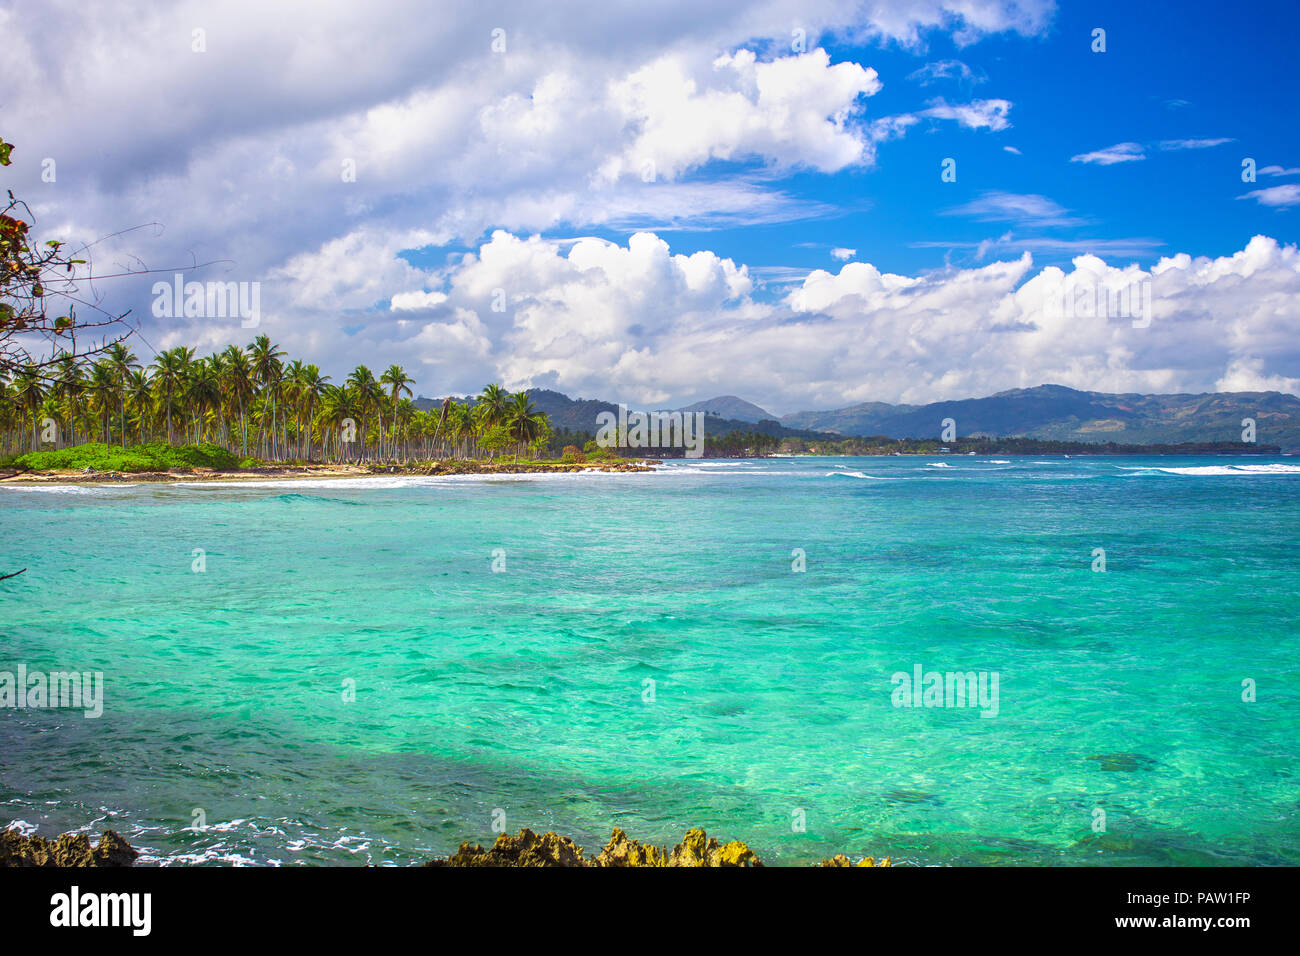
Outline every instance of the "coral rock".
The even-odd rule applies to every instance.
[[[655,845],[644,846],[636,840],[630,839],[622,829],[615,828],[608,844],[595,861],[597,867],[663,867],[667,865],[667,858],[663,849]]]
[[[763,866],[755,855],[743,842],[736,841],[720,844],[701,829],[691,829],[671,853],[658,846],[641,844],[616,827],[608,844],[594,860],[585,860],[582,849],[567,838],[548,831],[540,836],[527,829],[522,829],[517,837],[502,835],[489,850],[465,843],[450,858],[431,860],[425,866],[566,866],[616,868],[627,867],[727,867]]]
[[[94,848],[85,834],[63,834],[53,841],[37,836],[24,836],[13,830],[0,831],[0,866],[15,867],[131,867],[139,853],[114,831],[106,830]]]
[[[445,860],[434,860],[425,865],[434,866],[475,867],[578,867],[592,865],[583,856],[582,848],[575,845],[572,840],[549,831],[541,836],[524,827],[516,838],[502,833],[490,849],[484,850],[481,846],[462,843],[457,853]]]
[[[871,856],[865,857],[856,864],[852,863],[849,857],[843,854],[838,854],[828,860],[823,860],[819,865],[823,867],[892,867],[892,858],[886,857],[878,862]]]
[[[756,856],[743,842],[735,841],[719,846],[716,839],[708,838],[704,830],[695,827],[687,832],[682,843],[674,848],[668,865],[675,867],[709,867],[762,866]]]

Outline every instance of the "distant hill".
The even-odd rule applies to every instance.
[[[594,399],[572,399],[557,391],[546,389],[530,389],[529,395],[538,410],[547,414],[556,430],[596,433],[598,416],[601,412],[608,411],[617,414],[618,404]],[[732,396],[725,396],[716,401],[737,403],[733,406],[725,404],[716,407],[729,409],[733,407],[742,412],[759,413],[765,417],[761,420],[714,416],[706,413],[706,435],[720,435],[734,431],[810,439],[821,439],[835,437],[828,432],[801,428],[783,424],[757,406]],[[443,399],[432,399],[420,395],[412,404],[423,410],[439,409]],[[711,400],[691,406],[681,411],[705,411],[700,405],[714,406]],[[655,409],[632,406],[633,410],[651,411]],[[457,397],[457,401],[473,401],[472,398]]]
[[[718,411],[724,415],[708,415],[706,429],[712,436],[732,431],[752,431],[783,437],[859,437],[922,438],[939,436],[944,418],[954,418],[958,436],[1020,437],[1097,443],[1146,444],[1241,441],[1243,418],[1255,419],[1257,442],[1300,452],[1300,397],[1278,392],[1248,392],[1154,395],[1081,391],[1058,385],[1004,391],[988,397],[914,405],[865,403],[834,410],[798,412],[776,419],[757,406],[731,395],[689,405],[682,411]],[[593,399],[576,400],[550,389],[530,390],[535,405],[550,416],[555,428],[578,432],[595,432],[597,415],[603,411],[617,412],[617,404]],[[419,409],[439,408],[441,401],[421,397],[414,402]]]
[[[776,420],[777,416],[752,403],[733,395],[725,395],[694,403],[683,407],[677,410],[685,412],[704,411],[707,416],[746,422],[756,423],[765,420]]]
[[[1080,391],[1055,384],[1005,391],[988,397],[917,405],[866,403],[830,411],[806,411],[783,416],[781,422],[789,427],[829,431],[845,436],[879,435],[898,438],[939,435],[944,418],[954,418],[958,435],[1021,436],[1047,439],[1136,444],[1225,441],[1241,441],[1243,418],[1255,419],[1258,442],[1281,445],[1285,449],[1300,449],[1300,397],[1278,392],[1249,392],[1155,395]]]

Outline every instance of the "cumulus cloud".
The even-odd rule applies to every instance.
[[[832,64],[824,49],[761,63],[753,51],[743,49],[714,59],[710,75],[693,74],[679,57],[664,57],[612,85],[612,99],[626,126],[640,130],[623,154],[602,165],[601,174],[611,180],[629,172],[648,178],[673,178],[712,159],[764,158],[770,163],[787,167],[806,166],[825,173],[874,161],[873,145],[861,127],[849,123],[861,110],[860,98],[872,96],[882,87],[875,70],[849,62]]]
[[[1277,391],[1300,395],[1300,379],[1279,374],[1266,374],[1263,369],[1264,360],[1259,358],[1241,358],[1232,360],[1225,373],[1215,384],[1216,391]]]
[[[845,261],[854,258],[857,250],[843,247],[836,247],[831,249],[831,253],[832,257],[840,261]]]
[[[396,294],[391,297],[390,307],[391,311],[417,311],[431,309],[443,304],[447,301],[447,294],[440,292],[414,291]]]
[[[489,21],[477,16],[428,17],[425,4],[259,3],[96,4],[50,0],[37,18],[0,10],[4,38],[5,138],[20,145],[6,183],[37,200],[41,228],[91,239],[143,221],[166,226],[129,235],[104,253],[106,265],[222,260],[220,279],[263,281],[263,329],[285,348],[339,372],[359,362],[407,361],[427,395],[469,390],[490,379],[650,403],[735,392],[784,411],[866,399],[922,401],[1049,381],[1113,390],[1211,389],[1219,383],[1293,384],[1298,295],[1296,249],[1259,236],[1234,257],[1166,257],[1145,273],[1121,260],[1150,253],[1159,241],[999,237],[981,244],[983,266],[895,275],[836,247],[837,272],[752,268],[718,250],[675,251],[660,234],[669,226],[775,222],[826,213],[826,207],[783,193],[772,172],[868,169],[885,143],[928,119],[991,132],[1011,126],[1008,99],[934,100],[889,117],[871,113],[882,81],[870,64],[828,55],[864,38],[922,49],[933,31],[949,33],[959,47],[996,33],[1043,34],[1053,8],[1049,0],[767,0],[619,5],[593,17],[589,4],[502,2]],[[1059,319],[1046,307],[1062,285],[1086,276],[1107,283],[1150,280],[1157,313],[1148,329],[1103,319]],[[972,199],[959,214],[1020,227],[1074,222],[1073,214],[1042,195],[1002,193]],[[148,345],[243,343],[248,331],[201,321],[145,322]],[[1072,159],[1104,165],[1140,160],[1161,145],[1122,143]],[[930,63],[914,79],[976,81],[959,60]],[[1300,203],[1295,186],[1280,185],[1244,196],[1277,208]],[[147,314],[149,279],[125,283],[118,304]],[[1039,251],[1070,252],[1072,269],[1035,268]],[[58,158],[58,184],[40,182],[39,156]],[[808,30],[807,53],[790,49],[789,24]],[[720,162],[744,168],[722,180],[701,175]],[[623,243],[589,236],[615,227],[636,232]],[[1216,140],[1168,140],[1165,149],[1209,148]],[[492,52],[490,29],[506,29],[506,52]],[[192,51],[192,30],[205,29],[206,53]]]
[[[440,384],[437,393],[464,391],[498,377],[510,387],[546,386],[570,393],[651,404],[734,392],[781,412],[867,401],[924,402],[1052,382],[1084,389],[1151,392],[1273,388],[1295,391],[1294,325],[1300,320],[1300,252],[1259,235],[1232,256],[1212,258],[1179,254],[1161,258],[1149,269],[1079,253],[1068,268],[1036,268],[1030,252],[978,267],[901,276],[860,261],[848,261],[836,271],[812,270],[777,297],[766,296],[749,267],[711,252],[677,253],[659,236],[641,232],[624,245],[593,238],[562,241],[497,232],[474,253],[444,271],[426,310],[368,334]],[[1144,288],[1150,289],[1150,320],[1106,306],[1109,294]],[[1097,305],[1064,311],[1065,296],[1080,288],[1094,290]]]
[[[1052,0],[894,0],[865,6],[855,0],[725,0],[716,4],[669,0],[649,8],[624,5],[592,17],[588,3],[502,0],[490,19],[459,14],[431,19],[419,0],[389,0],[375,7],[315,0],[156,3],[128,0],[108,6],[50,0],[36,17],[0,8],[6,51],[0,75],[6,93],[5,138],[19,145],[5,182],[34,203],[39,231],[71,240],[92,240],[141,223],[159,224],[96,247],[97,260],[111,271],[220,263],[193,278],[263,282],[265,321],[289,346],[310,349],[346,336],[339,353],[357,357],[376,347],[358,325],[388,326],[428,307],[426,277],[396,254],[405,248],[471,245],[490,232],[695,227],[787,221],[830,213],[829,205],[787,195],[771,177],[773,170],[833,171],[871,166],[881,141],[903,134],[916,117],[883,120],[865,114],[881,80],[868,63],[832,60],[825,50],[860,42],[898,43],[918,50],[938,30],[964,45],[996,33],[1043,34],[1053,11]],[[202,345],[241,335],[238,330],[158,326],[147,318],[148,278],[105,288],[105,308],[144,315],[143,350],[192,336]],[[697,174],[716,161],[748,163],[753,172],[712,179]],[[984,108],[942,105],[957,122],[976,122]],[[58,183],[41,182],[41,156],[58,160]],[[790,49],[790,23],[806,31],[808,53]],[[494,50],[492,29],[501,26],[503,47]]]

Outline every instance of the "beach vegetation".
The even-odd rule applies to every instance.
[[[379,375],[361,364],[337,384],[316,365],[291,358],[265,334],[243,347],[233,345],[203,357],[187,346],[175,346],[142,361],[129,341],[116,342],[95,357],[62,352],[54,363],[25,363],[0,376],[0,456],[13,466],[33,470],[76,468],[135,471],[147,460],[160,468],[188,467],[237,467],[242,460],[263,463],[314,462],[364,464],[407,464],[418,461],[510,456],[535,459],[557,455],[556,434],[547,415],[539,411],[527,392],[510,393],[499,384],[488,384],[477,397],[444,400],[438,408],[420,409],[411,398],[414,380],[401,365],[391,364]],[[215,449],[219,458],[185,449]],[[176,454],[161,454],[158,449],[171,446]]]

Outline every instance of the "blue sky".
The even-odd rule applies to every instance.
[[[1270,0],[1240,11],[1210,3],[1133,4],[1039,0],[661,0],[654,4],[448,0],[432,18],[422,0],[178,3],[54,1],[0,12],[8,52],[0,67],[0,135],[18,145],[3,184],[31,201],[44,236],[93,242],[97,270],[184,269],[194,280],[259,283],[262,307],[256,331],[223,316],[156,316],[149,274],[97,287],[100,307],[139,317],[139,353],[186,344],[204,354],[262,333],[340,381],[357,365],[405,364],[424,395],[463,394],[491,381],[660,407],[735,393],[778,413],[872,401],[930,402],[1046,383],[1110,392],[1300,391],[1300,138],[1294,121],[1296,4]],[[1150,298],[1150,315],[1062,312],[1061,301],[1082,291],[1102,300],[1131,289]],[[1257,182],[1241,181],[1245,157],[1256,160]],[[1106,52],[1092,52],[1094,28],[1106,30]],[[956,160],[956,182],[940,179],[945,158]]]
[[[1020,247],[1015,239],[1062,240],[1078,247],[1034,246],[1037,265],[1066,265],[1080,251],[1122,249],[1117,258],[1146,264],[1178,251],[1214,256],[1231,255],[1258,232],[1295,243],[1300,204],[1270,207],[1238,198],[1253,189],[1300,181],[1300,173],[1287,177],[1258,176],[1256,186],[1241,182],[1242,159],[1254,158],[1259,166],[1300,167],[1300,134],[1293,100],[1300,78],[1294,45],[1300,33],[1300,3],[1266,2],[1239,13],[1202,0],[1179,5],[1106,2],[1061,5],[1044,37],[994,36],[962,48],[940,30],[928,35],[922,51],[886,44],[825,44],[833,59],[859,62],[876,68],[885,87],[867,100],[869,117],[906,113],[939,96],[952,104],[976,98],[1010,99],[1009,129],[973,131],[935,120],[880,148],[876,167],[825,174],[797,172],[772,182],[801,200],[836,210],[821,219],[703,231],[686,229],[671,234],[675,248],[721,250],[756,267],[828,268],[829,247],[849,248],[886,271],[909,272],[984,261],[977,244],[1011,233],[1014,239],[997,251]],[[1061,209],[1061,214],[997,215],[999,207],[960,212],[990,193],[1042,196]],[[1072,163],[1070,158],[1129,141],[1142,145],[1144,159],[1107,165]],[[1215,147],[1160,149],[1161,142],[1230,139]],[[940,182],[940,163],[948,156],[957,159],[957,182]],[[717,163],[697,173],[701,181],[736,173],[728,164]],[[949,63],[949,79],[916,75],[928,64]],[[1093,53],[1092,30],[1106,29],[1106,53]],[[603,229],[596,233],[618,241],[626,232]]]

